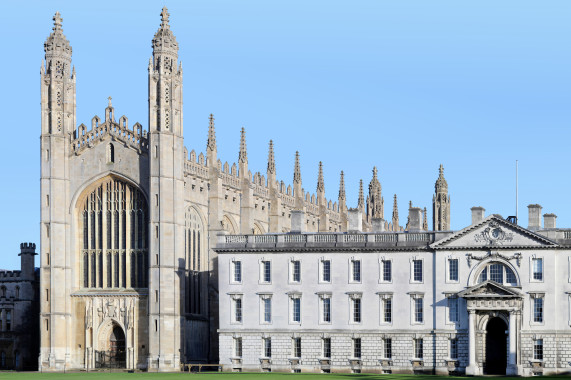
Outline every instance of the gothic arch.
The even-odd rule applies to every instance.
[[[239,230],[237,224],[234,219],[231,215],[226,214],[223,216],[222,225],[223,229],[229,234],[233,235],[238,233]]]
[[[186,271],[185,280],[185,308],[187,313],[198,314],[203,314],[204,310],[203,303],[202,290],[206,289],[204,273],[208,271],[209,267],[207,251],[207,231],[205,219],[199,209],[192,205],[185,208],[185,267]]]
[[[87,185],[77,197],[75,212],[75,240],[78,254],[76,263],[78,286],[85,288],[146,288],[148,280],[148,225],[149,215],[146,197],[138,186],[115,175],[107,175]]]
[[[473,286],[478,284],[478,279],[479,275],[484,267],[491,263],[495,262],[503,265],[510,269],[514,274],[518,285],[521,284],[521,280],[520,275],[517,269],[508,261],[500,257],[490,257],[480,262],[472,267],[470,273],[468,277],[467,285],[468,287]]]
[[[254,222],[254,225],[252,229],[252,234],[256,235],[260,235],[265,233],[264,230],[263,226],[257,222]]]

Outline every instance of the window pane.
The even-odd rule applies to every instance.
[[[353,299],[353,322],[359,323],[360,321],[361,323],[361,300],[360,298],[357,298]]]
[[[323,321],[326,322],[331,322],[331,299],[329,298],[325,298],[322,300],[323,304]]]
[[[328,260],[326,260],[322,262],[323,268],[323,282],[330,282],[330,261]]]
[[[386,359],[391,359],[392,357],[392,339],[390,338],[388,338],[384,340],[384,355]]]
[[[413,260],[414,277],[414,281],[418,282],[422,282],[423,280],[422,265],[422,261],[420,260]]]
[[[415,310],[415,322],[420,323],[424,322],[423,321],[423,298],[417,298],[414,300]]]
[[[361,338],[357,338],[353,339],[353,346],[354,350],[353,355],[354,358],[361,358]]]
[[[504,266],[500,264],[492,264],[489,266],[490,270],[490,280],[497,282],[501,284],[503,283],[503,268]]]
[[[241,262],[239,261],[235,261],[234,264],[234,281],[237,282],[241,282]]]
[[[533,279],[535,280],[539,280],[539,281],[543,280],[543,263],[541,258],[536,258],[534,259],[533,260]]]
[[[389,323],[393,322],[392,321],[392,299],[390,298],[388,298],[384,300],[384,322]]]
[[[300,300],[299,298],[295,298],[293,299],[292,300],[293,310],[293,314],[292,318],[294,322],[300,322]]]
[[[543,322],[543,298],[535,298],[533,299],[534,315],[534,322]]]
[[[264,304],[264,322],[269,323],[271,322],[271,299],[269,298],[267,298],[263,300]]]
[[[292,264],[292,281],[295,282],[300,282],[300,261],[293,261]]]
[[[506,267],[505,266],[506,276],[506,283],[511,284],[517,284],[517,282],[516,277],[514,273],[510,268]]]
[[[458,281],[458,259],[449,259],[449,280],[452,281]]]
[[[450,297],[449,299],[448,297],[449,311],[449,321],[452,322],[456,322],[459,320],[458,315],[458,298],[454,297]]]
[[[383,281],[388,282],[392,281],[391,280],[392,274],[391,261],[389,260],[383,260]]]
[[[480,274],[478,279],[478,283],[479,283],[483,282],[487,280],[487,274],[488,270],[487,267],[485,267]]]
[[[331,358],[331,338],[323,338],[323,357],[326,358]]]
[[[352,260],[353,270],[353,281],[358,282],[362,281],[361,280],[361,270],[360,272],[361,266],[361,262],[358,260],[354,260],[353,262]]]

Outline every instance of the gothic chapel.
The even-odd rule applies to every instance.
[[[169,24],[169,14],[165,6],[162,11],[160,25],[152,40],[152,56],[148,64],[148,129],[115,111],[110,97],[103,117],[94,116],[90,122],[76,120],[76,71],[72,64],[72,47],[63,32],[60,13],[55,13],[53,30],[44,43],[45,60],[41,68],[41,239],[40,313],[41,341],[39,364],[41,370],[88,369],[110,366],[129,369],[178,370],[181,362],[218,362],[218,255],[214,250],[218,235],[285,233],[290,231],[292,210],[303,210],[305,230],[311,232],[347,232],[348,212],[342,171],[337,201],[326,199],[321,162],[315,195],[302,188],[299,153],[296,152],[292,186],[277,179],[272,141],[270,141],[266,174],[252,173],[248,165],[245,129],[241,130],[237,163],[229,164],[218,161],[214,117],[210,114],[205,154],[196,145],[188,151],[183,140],[183,71],[178,59],[179,46]],[[368,196],[364,196],[362,180],[358,203],[364,231],[401,231],[395,195],[391,222],[384,220],[384,204],[377,169],[374,168]],[[434,230],[450,229],[450,203],[441,167],[434,203]],[[423,229],[428,229],[425,208]]]

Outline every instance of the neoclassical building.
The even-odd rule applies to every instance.
[[[39,364],[42,370],[82,369],[113,366],[132,369],[177,370],[180,362],[218,362],[218,260],[214,249],[218,233],[241,234],[285,233],[289,231],[291,210],[306,210],[308,231],[339,232],[347,230],[347,210],[345,194],[340,192],[337,200],[326,199],[321,163],[316,193],[306,192],[302,185],[299,152],[296,156],[292,185],[277,179],[273,142],[269,141],[267,169],[264,174],[249,168],[245,129],[237,143],[238,162],[231,164],[218,160],[214,117],[210,115],[208,122],[187,149],[183,136],[183,70],[178,58],[179,46],[169,24],[169,15],[165,7],[161,14],[160,25],[152,40],[152,55],[148,65],[149,104],[147,125],[132,123],[114,108],[110,97],[103,116],[81,121],[76,120],[76,81],[82,77],[72,64],[72,47],[63,32],[59,11],[54,17],[54,27],[44,44],[45,58],[40,71],[41,93],[41,346]],[[373,219],[383,217],[381,186],[374,168],[367,199],[362,188],[358,201],[365,228],[372,228]],[[395,197],[392,221],[383,222],[386,229],[400,231]],[[206,147],[195,144],[207,135]]]
[[[531,376],[571,373],[571,229],[555,229],[555,214],[545,214],[541,229],[541,205],[529,205],[529,228],[524,228],[497,215],[484,216],[484,208],[472,208],[472,224],[461,231],[423,231],[419,208],[410,207],[408,229],[401,232],[379,230],[364,233],[361,223],[361,210],[349,210],[349,231],[344,233],[317,233],[304,231],[306,215],[302,211],[292,211],[292,229],[289,234],[243,235],[220,234],[217,249],[219,263],[220,361],[228,371],[346,372],[464,374],[473,375],[494,374]]]

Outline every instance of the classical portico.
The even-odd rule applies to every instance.
[[[458,296],[465,299],[469,316],[469,364],[466,370],[466,375],[481,375],[491,373],[498,374],[515,375],[519,374],[519,338],[523,303],[522,294],[513,288],[504,286],[491,280],[483,282],[458,293]],[[498,352],[506,354],[505,368],[498,367],[497,363],[502,363],[501,358],[497,358]],[[507,340],[504,340],[501,329],[496,328],[503,322],[507,328]],[[490,363],[493,357],[500,362]]]

